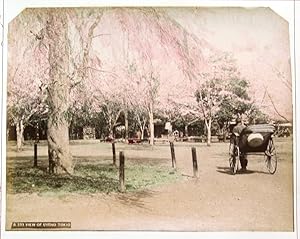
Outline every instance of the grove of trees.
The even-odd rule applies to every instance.
[[[11,22],[9,26],[8,91],[7,103],[8,122],[17,128],[17,149],[21,150],[24,127],[28,124],[32,124],[35,117],[47,120],[47,135],[49,156],[52,167],[51,172],[73,174],[74,164],[69,145],[69,127],[79,125],[97,127],[106,136],[114,137],[114,128],[122,122],[125,127],[125,139],[136,130],[140,130],[142,139],[148,134],[150,144],[154,145],[155,118],[159,118],[172,122],[179,122],[185,126],[185,133],[187,137],[189,125],[199,121],[204,122],[208,145],[210,145],[212,125],[217,124],[220,132],[224,132],[230,121],[237,115],[246,115],[250,120],[254,120],[260,111],[255,102],[248,93],[249,83],[239,72],[233,55],[227,52],[223,52],[213,47],[201,37],[190,33],[166,13],[164,9],[142,8],[68,8],[52,9],[27,9]]]

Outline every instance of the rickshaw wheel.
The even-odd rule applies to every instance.
[[[265,159],[266,165],[266,166],[270,174],[274,174],[276,172],[277,166],[277,159],[275,147],[274,143],[272,139],[272,137],[269,141],[267,148],[265,152],[266,160]]]
[[[230,148],[231,150],[231,147],[235,147],[233,148],[233,152],[230,150],[230,156],[229,161],[230,169],[232,173],[232,174],[236,174],[238,170],[238,166],[240,153],[239,149],[236,145],[232,144],[231,143]]]

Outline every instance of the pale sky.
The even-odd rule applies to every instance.
[[[199,38],[203,38],[215,47],[221,50],[233,52],[243,76],[250,81],[251,85],[252,94],[257,100],[267,107],[265,110],[270,114],[276,116],[274,110],[268,97],[263,98],[265,92],[264,87],[266,87],[274,102],[279,112],[290,120],[292,119],[292,93],[289,88],[285,86],[275,73],[278,69],[284,76],[286,81],[291,85],[291,79],[289,39],[289,29],[288,22],[268,8],[188,8],[184,9],[176,8],[168,9],[168,14],[178,21],[183,26],[190,31],[196,34]]]

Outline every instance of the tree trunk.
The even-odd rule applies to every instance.
[[[8,143],[10,132],[10,128],[11,127],[7,126],[6,140]]]
[[[108,137],[110,138],[114,138],[114,136],[113,133],[114,135],[113,128],[112,117],[110,117],[109,113],[108,116],[108,127],[109,133]]]
[[[144,126],[143,129],[141,132],[141,140],[145,139],[144,138]]]
[[[227,131],[225,130],[224,129],[223,138],[223,142],[226,142],[227,135]]]
[[[223,138],[223,142],[226,142],[227,135],[227,131],[228,125],[229,124],[225,123],[222,129]]]
[[[205,119],[205,123],[207,131],[207,146],[210,146],[211,142],[211,119]]]
[[[114,139],[115,138],[114,135],[114,126],[112,122],[112,120],[110,117],[109,126],[109,138]]]
[[[129,129],[128,114],[128,110],[125,110],[124,112],[125,126],[125,142],[128,142]]]
[[[109,130],[109,138],[114,139],[115,138],[114,131],[113,127],[112,126]]]
[[[49,45],[49,55],[48,55],[50,67],[49,74],[50,83],[48,85],[48,102],[50,110],[49,111],[47,133],[49,155],[49,159],[54,168],[54,172],[58,174],[66,173],[73,174],[73,169],[74,167],[71,152],[70,154],[67,114],[68,114],[70,81],[68,77],[69,67],[69,47],[67,39],[68,35],[67,17],[63,10],[53,9],[55,10],[49,10],[49,17],[46,28]]]
[[[137,118],[139,128],[141,132],[141,140],[145,139],[144,138],[145,132],[144,132],[145,130],[147,121],[145,117],[141,116],[138,114],[137,113],[136,120]]]
[[[154,120],[153,109],[153,105],[151,102],[150,106],[149,115],[149,120],[150,136],[150,145],[152,145],[153,147],[154,143]]]
[[[23,121],[21,118],[21,120],[17,122],[16,127],[17,144],[17,150],[18,152],[22,150],[22,148],[24,140],[23,134],[24,132],[24,128]]]
[[[185,127],[185,137],[188,137],[188,124],[186,124]]]
[[[144,133],[146,125],[146,121],[145,119],[141,128],[141,140],[145,139],[144,138]]]

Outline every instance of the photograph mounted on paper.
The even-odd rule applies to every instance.
[[[7,88],[6,207],[6,230],[100,230],[227,231],[294,231],[293,212],[293,111],[289,29],[288,22],[269,8],[205,7],[150,7],[80,8],[26,8],[8,24]]]

